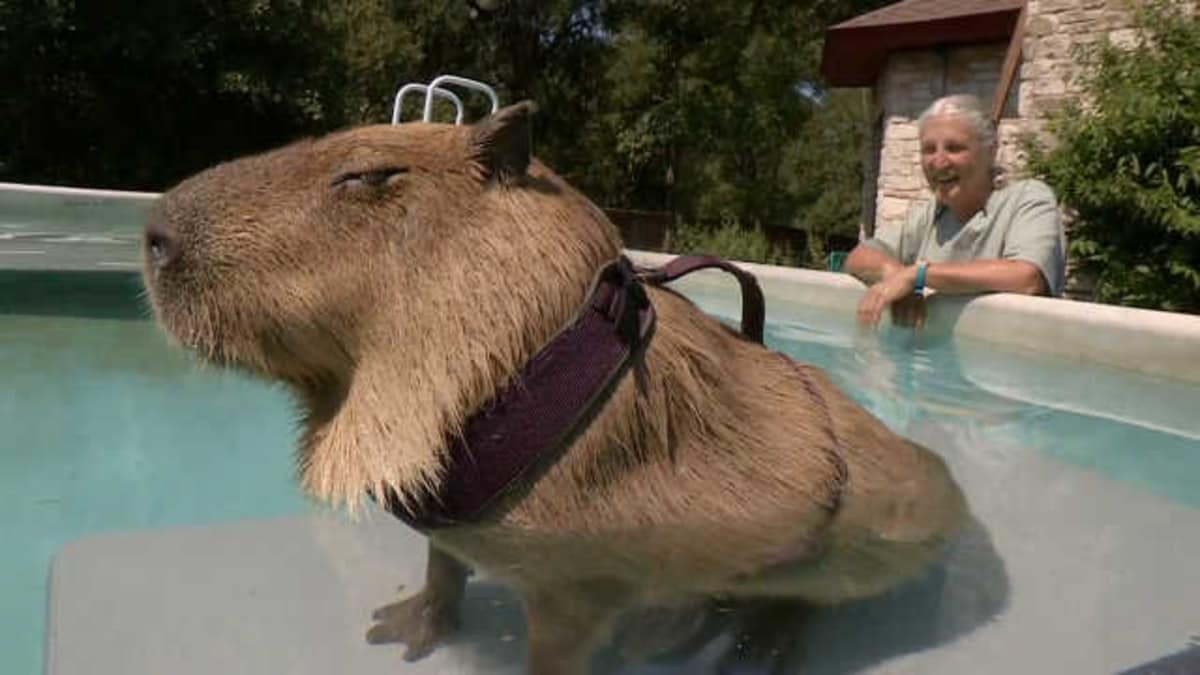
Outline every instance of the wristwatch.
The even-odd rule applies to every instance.
[[[924,260],[917,261],[916,278],[913,294],[919,297],[924,297],[924,293],[928,264],[928,262]]]

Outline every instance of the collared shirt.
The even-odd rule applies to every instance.
[[[1063,289],[1065,270],[1065,235],[1054,194],[1048,185],[1036,179],[1027,179],[1014,182],[991,193],[984,207],[964,223],[959,222],[951,209],[933,200],[912,206],[903,225],[883,226],[864,244],[880,250],[907,265],[923,260],[934,262],[963,262],[980,259],[1024,260],[1038,267],[1046,281],[1049,296],[1060,296]]]

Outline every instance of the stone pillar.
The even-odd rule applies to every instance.
[[[1135,37],[1132,8],[1126,0],[1029,0],[1019,82],[1020,92],[1019,121],[1013,130],[1035,135],[1047,142],[1053,142],[1047,135],[1045,118],[1062,106],[1065,101],[1080,98],[1082,67],[1075,52],[1078,47],[1096,42],[1106,35],[1115,45],[1132,44]],[[1090,299],[1094,289],[1094,281],[1083,277],[1068,256],[1064,296],[1079,299]],[[1062,212],[1069,241],[1073,220],[1069,205],[1063,205]],[[1024,158],[1016,150],[1015,168],[1019,170],[1024,167]]]
[[[1028,0],[1027,17],[1019,82],[1020,96],[1019,115],[1030,131],[1042,131],[1042,117],[1058,108],[1064,101],[1079,96],[1080,88],[1078,79],[1081,69],[1073,52],[1076,46],[1095,42],[1106,35],[1117,44],[1130,44],[1133,38],[1132,15],[1126,0]]]

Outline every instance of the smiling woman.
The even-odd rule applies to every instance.
[[[919,118],[922,169],[935,199],[912,209],[901,227],[881,228],[873,238],[860,242],[847,259],[845,270],[872,286],[859,305],[859,323],[876,326],[885,308],[891,307],[894,322],[907,325],[923,323],[926,288],[944,293],[974,293],[992,291],[1057,296],[1062,292],[1065,263],[1065,238],[1053,190],[1040,180],[1026,179],[998,186],[995,158],[997,146],[995,127],[975,96],[957,95],[937,99]]]

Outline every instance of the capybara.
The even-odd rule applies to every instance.
[[[600,271],[621,255],[621,238],[602,211],[531,155],[532,103],[522,101],[469,125],[414,123],[361,126],[215,166],[174,186],[154,205],[144,228],[144,278],[156,319],[181,344],[205,360],[287,384],[304,413],[298,460],[298,479],[313,498],[354,511],[371,498],[403,516],[436,496],[447,477],[451,441],[581,309]],[[940,457],[894,433],[835,386],[821,369],[793,361],[726,326],[668,287],[646,284],[644,292],[657,317],[648,346],[561,453],[473,517],[429,528],[428,580],[424,590],[377,613],[371,641],[404,641],[409,659],[421,656],[450,635],[471,568],[509,584],[520,596],[528,625],[529,671],[542,674],[587,672],[594,648],[610,637],[618,615],[641,608],[681,606],[697,598],[786,598],[818,606],[876,595],[919,573],[960,529],[968,507]]]

